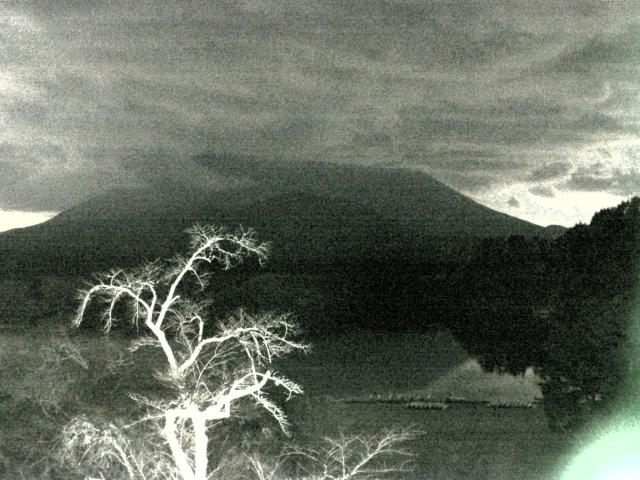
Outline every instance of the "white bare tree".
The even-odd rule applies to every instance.
[[[251,456],[250,460],[258,480],[277,480],[283,477],[281,470],[286,461],[298,457],[304,461],[304,480],[368,480],[388,478],[396,478],[413,470],[412,461],[413,455],[406,446],[406,443],[416,438],[421,432],[409,427],[402,429],[385,431],[377,435],[342,435],[336,439],[327,437],[323,438],[318,447],[312,449],[306,448],[293,448],[270,463],[264,462],[256,456]]]
[[[232,234],[220,228],[199,225],[190,229],[191,243],[188,256],[178,256],[168,263],[152,262],[132,270],[114,270],[96,277],[96,281],[81,294],[81,304],[75,322],[79,326],[86,315],[90,301],[103,301],[102,320],[105,331],[109,332],[120,319],[121,304],[126,304],[128,320],[144,334],[131,343],[130,350],[135,351],[143,347],[158,347],[166,360],[164,367],[153,373],[176,391],[175,398],[160,401],[137,397],[137,400],[151,407],[149,418],[160,419],[163,425],[161,431],[181,480],[204,480],[210,475],[208,427],[213,423],[231,417],[233,405],[241,399],[252,400],[267,411],[286,432],[287,421],[283,412],[266,394],[267,385],[279,386],[290,396],[301,392],[301,386],[273,372],[272,359],[295,350],[306,350],[307,346],[295,340],[297,328],[287,315],[263,314],[255,317],[241,310],[225,320],[217,322],[214,334],[207,335],[207,313],[209,305],[206,301],[192,301],[183,291],[190,278],[203,288],[207,285],[207,267],[216,262],[224,269],[231,268],[250,256],[255,256],[261,263],[266,257],[268,245],[257,241],[253,231],[247,229]]]

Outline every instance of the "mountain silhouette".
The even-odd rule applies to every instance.
[[[546,236],[544,228],[496,211],[481,205],[438,181],[424,172],[397,168],[371,167],[355,165],[343,165],[315,162],[293,162],[261,161],[248,157],[216,155],[203,155],[195,159],[196,163],[207,166],[220,175],[248,179],[259,185],[258,189],[266,189],[263,194],[285,193],[297,190],[321,196],[339,198],[370,207],[390,221],[422,235],[447,236],[451,235],[490,236],[505,236],[517,234]]]
[[[558,233],[485,207],[421,172],[387,168],[302,162],[259,161],[251,158],[210,155],[196,158],[196,162],[217,174],[249,181],[239,182],[243,187],[216,191],[168,184],[133,190],[119,189],[104,193],[63,212],[45,223],[0,234],[0,265],[5,272],[20,274],[85,274],[117,265],[133,265],[144,259],[169,256],[187,246],[184,229],[197,222],[224,225],[234,228],[239,225],[255,228],[261,239],[273,242],[272,256],[274,264],[279,265],[359,263],[399,256],[410,262],[412,257],[446,249],[462,238],[490,237],[516,235],[547,237]]]

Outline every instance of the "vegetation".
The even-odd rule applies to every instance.
[[[377,259],[366,265],[349,264],[317,275],[315,283],[306,280],[311,301],[301,308],[303,320],[321,309],[325,313],[324,330],[315,325],[312,330],[326,336],[327,329],[337,332],[356,326],[376,331],[424,331],[435,324],[450,329],[471,355],[479,359],[484,369],[522,373],[532,365],[543,379],[544,405],[552,428],[562,430],[575,428],[616,404],[630,379],[634,378],[629,350],[637,340],[628,336],[639,275],[640,246],[640,198],[636,197],[615,207],[597,212],[589,225],[578,224],[556,239],[518,236],[479,239],[467,242],[464,250],[436,261],[406,265],[395,257]],[[243,298],[246,305],[260,304],[272,293],[252,290]],[[279,277],[292,279],[293,272]]]
[[[283,463],[273,478],[301,478],[318,470],[319,466],[300,457],[281,455],[292,451],[278,445],[280,441],[293,442],[302,450],[320,451],[329,444],[322,439],[340,440],[342,436],[377,438],[391,426],[397,431],[417,425],[427,433],[406,444],[416,456],[399,458],[411,461],[416,470],[387,476],[391,478],[418,479],[501,480],[520,478],[543,480],[553,477],[548,473],[569,449],[564,436],[548,432],[542,409],[495,409],[452,406],[444,412],[406,409],[399,405],[385,402],[355,404],[329,401],[306,393],[283,404],[290,426],[290,437],[278,434],[277,426],[265,416],[259,417],[251,406],[237,408],[233,418],[208,430],[215,437],[211,442],[211,465],[217,465],[216,453],[221,449],[228,459],[226,474],[235,467],[246,467],[246,478],[256,478],[249,460],[241,454],[240,446],[263,461],[266,472],[277,459]],[[89,363],[90,376],[79,378],[86,370],[69,360],[42,370],[35,383],[34,375],[24,379],[25,365],[38,365],[43,347],[66,341],[59,331],[41,330],[0,338],[0,353],[3,365],[0,375],[3,391],[10,388],[13,394],[22,382],[27,387],[22,396],[31,395],[32,402],[3,399],[1,403],[0,450],[6,461],[4,467],[0,462],[0,478],[59,480],[85,479],[89,474],[86,464],[74,471],[68,461],[63,469],[56,451],[62,439],[60,434],[71,416],[90,421],[96,428],[105,429],[111,424],[125,427],[146,412],[127,396],[127,392],[153,395],[155,379],[145,380],[141,372],[154,365],[161,355],[135,354],[136,363],[130,363],[126,349],[129,341],[115,329],[107,338],[85,331],[72,330],[70,339]],[[81,381],[67,386],[59,415],[50,407],[46,415],[34,401],[52,385],[63,385],[65,381],[61,366]],[[151,429],[152,422],[142,422],[125,430],[131,443],[142,446],[146,435],[157,446],[166,446],[160,435]],[[107,366],[118,352],[125,353],[126,362],[114,362],[110,374]],[[311,391],[315,376],[295,377],[304,378],[305,392]],[[72,406],[76,395],[81,396],[82,405]],[[391,457],[380,457],[379,462],[392,462]],[[127,478],[126,474],[104,478]],[[224,478],[225,470],[219,469],[219,477]]]
[[[129,294],[113,296],[126,286],[149,306],[154,294],[145,282],[155,286],[156,306],[150,324],[157,325],[162,307],[169,297],[171,282],[190,258],[113,271],[96,279],[81,318],[85,328],[93,322],[99,310],[94,300],[106,300],[101,325],[110,329],[124,318],[120,331],[147,333],[137,345],[145,350],[134,363],[114,350],[104,350],[105,360],[87,357],[91,349],[81,349],[77,358],[70,348],[51,345],[47,369],[29,368],[28,379],[42,391],[26,391],[4,403],[3,413],[38,417],[45,413],[51,421],[50,432],[39,432],[46,438],[71,416],[80,419],[65,430],[69,444],[81,445],[82,427],[90,424],[113,440],[125,431],[131,450],[152,452],[152,445],[165,445],[164,458],[171,458],[171,449],[163,433],[165,420],[152,405],[186,409],[174,400],[200,360],[180,370],[200,344],[240,324],[249,329],[258,324],[277,336],[291,319],[286,316],[260,314],[264,307],[277,311],[294,309],[303,329],[311,334],[311,340],[326,339],[360,327],[377,333],[423,331],[437,327],[448,328],[485,369],[519,372],[532,365],[543,379],[544,407],[552,427],[561,430],[576,427],[615,404],[635,371],[627,353],[637,339],[628,336],[638,272],[637,267],[640,199],[636,198],[595,215],[590,225],[578,225],[555,239],[517,236],[479,239],[439,239],[438,256],[417,255],[395,248],[359,258],[354,247],[346,261],[327,259],[327,265],[286,264],[287,252],[278,252],[280,260],[263,269],[256,268],[261,254],[244,250],[224,267],[238,266],[208,278],[202,269],[187,270],[179,283],[181,297],[166,310],[157,332],[165,334],[166,347],[146,322],[145,305]],[[51,277],[5,277],[0,284],[3,300],[0,310],[0,321],[12,325],[64,319],[69,315],[69,292],[77,288],[75,278]],[[282,438],[277,421],[256,420],[253,395],[238,398],[235,413],[224,421],[210,420],[208,470],[224,467],[217,445],[250,445],[246,436],[218,427],[225,423],[240,431],[253,422],[266,425],[270,434]],[[96,384],[114,400],[120,395],[117,422],[93,406]],[[237,367],[246,372],[251,358],[240,348],[241,338],[230,339],[225,348],[240,354],[225,362],[229,376]],[[195,459],[186,439],[195,434],[191,416],[175,420],[176,429],[185,428],[185,444],[180,446],[193,464]],[[220,371],[210,378],[210,400],[236,380]],[[264,396],[281,409],[274,378],[268,377]],[[126,397],[131,385],[145,383],[136,403]],[[6,371],[21,372],[18,359],[7,355]],[[59,374],[59,382],[42,383],[45,370]],[[215,343],[205,343],[196,357],[204,361]],[[201,338],[195,315],[198,310],[204,324]],[[218,325],[204,322],[205,317],[227,319]],[[224,238],[219,245],[229,249],[234,239]],[[25,448],[0,452],[8,458]],[[266,362],[259,373],[274,372]],[[184,330],[175,313],[187,319]],[[142,417],[155,415],[149,422],[135,422]],[[201,303],[202,299],[216,299],[215,304]],[[151,372],[161,368],[160,381]],[[207,267],[209,262],[197,260],[200,267]],[[159,457],[147,464],[162,464]]]
[[[570,428],[581,424],[598,413],[604,413],[616,404],[636,376],[633,344],[638,341],[632,330],[633,310],[638,284],[638,263],[640,259],[640,198],[637,197],[614,208],[601,211],[594,216],[589,226],[579,225],[558,240],[556,253],[554,310],[548,321],[549,326],[545,354],[538,365],[540,373],[546,381],[543,387],[548,415],[552,426],[556,428]]]
[[[232,234],[210,226],[197,226],[190,230],[191,246],[188,257],[178,256],[166,263],[152,262],[132,270],[114,270],[96,277],[96,282],[82,293],[82,301],[75,323],[79,326],[87,314],[91,301],[97,299],[106,305],[102,312],[103,329],[108,333],[125,315],[134,327],[147,333],[134,340],[128,350],[135,352],[143,348],[157,348],[162,354],[162,366],[142,374],[148,377],[155,376],[168,394],[154,397],[137,395],[134,400],[148,409],[145,415],[128,424],[109,422],[98,425],[85,416],[78,416],[64,427],[62,443],[62,462],[87,475],[103,478],[110,476],[144,480],[158,479],[204,480],[209,478],[239,476],[242,472],[242,457],[247,459],[259,479],[274,478],[284,464],[280,461],[264,460],[242,447],[234,453],[211,431],[238,414],[238,407],[249,402],[263,408],[286,434],[288,425],[284,411],[270,396],[272,386],[285,391],[287,399],[302,392],[300,385],[274,372],[272,364],[274,359],[296,350],[305,351],[308,347],[294,339],[299,330],[287,315],[264,314],[254,317],[241,309],[212,328],[208,324],[209,305],[206,300],[194,300],[189,293],[189,280],[204,290],[209,277],[203,266],[216,263],[228,270],[252,255],[262,262],[266,257],[268,246],[256,240],[251,230]],[[316,450],[299,448],[288,451],[284,458],[301,457],[316,467],[308,467],[312,478],[329,480],[376,477],[404,470],[405,464],[383,463],[375,466],[375,461],[388,457],[409,454],[400,445],[415,436],[410,430],[386,432],[379,437],[349,437],[338,440],[326,439],[327,447]]]
[[[513,237],[504,241],[484,241],[466,278],[479,278],[472,292],[478,296],[478,302],[462,316],[462,322],[458,323],[458,334],[470,351],[479,357],[486,368],[520,372],[533,365],[544,381],[542,385],[545,407],[552,429],[573,429],[615,405],[628,384],[635,376],[633,372],[632,342],[636,342],[630,331],[639,272],[640,250],[640,198],[636,197],[613,208],[603,210],[594,215],[590,225],[577,225],[554,241],[517,238]]]

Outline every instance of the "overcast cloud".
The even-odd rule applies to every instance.
[[[420,169],[491,207],[543,224],[587,221],[593,212],[640,192],[640,102],[640,6],[635,2],[474,2],[349,0],[141,1],[36,0],[3,2],[0,6],[0,177],[0,208],[50,211],[66,208],[96,193],[112,187],[149,184],[165,177],[194,178],[212,188],[224,188],[231,180],[206,176],[189,157],[209,150],[286,160],[348,162]]]

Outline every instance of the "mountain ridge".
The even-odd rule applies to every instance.
[[[39,225],[0,234],[1,267],[7,272],[50,270],[88,273],[120,264],[128,265],[146,259],[170,256],[186,247],[185,228],[195,223],[212,223],[235,227],[239,225],[255,228],[261,238],[274,243],[274,258],[278,264],[364,263],[374,258],[380,261],[385,256],[402,258],[410,263],[412,256],[425,256],[429,250],[466,238],[518,235],[547,237],[552,233],[544,228],[487,208],[458,193],[424,173],[382,168],[325,164],[303,164],[248,161],[236,163],[211,155],[197,160],[215,173],[251,179],[251,186],[221,190],[186,189],[165,185],[133,190],[117,189],[92,198]],[[434,242],[434,237],[447,240]]]

